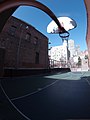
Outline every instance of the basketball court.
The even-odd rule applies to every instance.
[[[70,119],[80,119],[78,118],[85,119],[90,118],[90,95],[89,97],[90,91],[90,73],[89,71],[87,72],[70,72],[61,74],[61,73],[54,74],[50,75],[34,76],[30,77],[25,77],[13,78],[1,79],[1,90],[0,94],[2,99],[0,107],[1,108],[0,110],[2,114],[1,117],[2,119],[0,120],[11,120],[11,119],[15,120],[19,119],[20,120],[51,120]]]
[[[1,78],[0,81],[0,120],[53,120],[74,119],[90,119],[90,71],[86,72],[75,72],[61,73],[53,74],[38,76],[25,77],[11,78]],[[64,21],[60,22],[50,9],[45,6],[37,1],[25,1],[21,2],[20,0],[18,2],[14,1],[3,2],[0,6],[0,13],[2,13],[7,10],[11,9],[20,5],[27,5],[36,7],[47,13],[55,22],[57,24],[56,28],[53,26],[55,29],[52,28],[50,33],[60,34],[58,35],[62,38],[62,42],[65,38],[67,41],[67,49],[68,47],[68,39],[69,35],[70,35],[68,31],[76,27],[76,25],[75,21],[70,19],[69,22],[65,20],[65,23],[69,23],[69,26],[67,25],[65,28]],[[10,13],[5,20],[6,21],[11,14],[12,13]],[[67,26],[70,29],[65,29]],[[2,27],[0,30],[2,30],[3,26]],[[71,24],[71,29],[70,27]]]

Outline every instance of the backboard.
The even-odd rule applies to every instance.
[[[59,17],[56,19],[58,19],[62,27],[67,31],[74,29],[77,25],[75,21],[72,19],[68,17]],[[47,29],[47,31],[48,33],[57,34],[60,32],[57,25],[54,21],[52,21],[48,24]]]

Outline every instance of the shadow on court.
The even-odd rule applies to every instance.
[[[1,118],[5,120],[23,120],[30,118],[30,120],[51,120],[70,119],[90,119],[90,88],[89,81],[90,83],[90,78],[89,74],[88,76],[83,75],[80,73],[73,73],[61,74],[57,73],[59,74],[44,76],[37,76],[17,78],[5,79],[1,80],[1,84],[5,92],[9,97],[14,105],[26,116],[22,116],[13,106],[3,94],[3,92],[1,89],[1,98],[2,98],[0,110],[2,114],[1,113]],[[81,75],[81,80],[80,78]],[[88,79],[88,83],[87,81]]]

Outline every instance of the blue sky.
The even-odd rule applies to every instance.
[[[57,17],[64,16],[66,16],[72,18],[76,21],[77,25],[78,26],[74,29],[70,31],[69,30],[70,34],[70,35],[69,39],[73,39],[74,40],[76,45],[80,45],[81,50],[83,50],[87,49],[86,40],[87,21],[86,10],[84,3],[84,0],[37,0],[39,1],[51,9]],[[47,26],[51,21],[52,19],[45,13],[39,9],[34,7],[28,6],[23,6],[19,7],[13,15],[14,16],[32,25],[33,26],[49,38],[49,40],[51,43],[50,47],[51,46],[55,46],[62,45],[62,41],[58,34],[48,34],[47,31]]]

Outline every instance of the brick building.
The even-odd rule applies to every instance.
[[[0,62],[4,67],[5,68],[47,68],[48,66],[48,38],[40,32],[37,30],[32,26],[14,17],[10,17],[4,27],[3,30],[0,35]]]
[[[86,8],[87,18],[87,31],[86,40],[88,49],[89,61],[89,70],[90,68],[90,0],[84,0]]]

